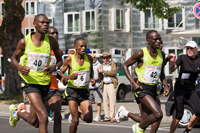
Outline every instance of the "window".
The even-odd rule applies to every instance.
[[[96,31],[97,29],[97,11],[95,10],[86,10],[88,11],[83,11],[83,32]]]
[[[69,13],[64,13],[64,30],[65,34],[67,34],[80,33],[80,13],[78,12],[73,12]]]
[[[25,14],[27,16],[29,15],[29,11],[30,11],[30,15],[37,15],[37,1],[31,1],[28,3],[28,1],[25,1],[24,8],[25,9]],[[29,10],[30,9],[30,10]]]
[[[0,17],[3,17],[4,9],[4,2],[0,2],[1,6],[0,4]]]
[[[150,29],[161,30],[162,28],[162,20],[157,18],[157,17],[156,15],[152,13],[152,9],[146,9],[146,12],[141,11],[140,14],[141,30],[152,30]]]
[[[48,17],[49,22],[49,26],[53,26],[54,25],[53,22],[53,18],[52,17]]]
[[[178,47],[165,47],[164,50],[167,57],[170,53],[176,53],[176,60],[178,56],[186,53],[185,49],[182,49]],[[171,64],[169,63],[167,63],[165,67],[165,75],[168,76],[175,76],[179,74],[180,70],[180,68],[179,68],[173,72],[170,71]]]
[[[33,31],[35,31],[35,28],[33,27],[29,28],[31,29],[27,28],[24,28],[24,37],[28,34]]]
[[[112,31],[117,30],[119,30],[129,32],[130,28],[130,10],[128,9],[119,9],[113,8],[110,10],[111,14],[111,23],[110,28]]]
[[[184,31],[185,27],[185,9],[183,6],[182,9],[181,9],[176,13],[172,16],[173,17],[167,20],[165,18],[164,23],[164,28],[167,29],[174,29],[179,25],[178,29],[183,29]],[[180,23],[183,19],[183,23],[180,24]]]

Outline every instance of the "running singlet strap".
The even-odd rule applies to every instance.
[[[90,63],[86,54],[84,56],[84,64],[82,66],[78,65],[75,58],[75,54],[71,55],[70,54],[71,58],[72,67],[71,70],[72,68],[70,75],[72,75],[74,73],[78,73],[78,76],[76,80],[68,80],[68,87],[79,89],[87,89],[89,84],[90,78],[90,72],[91,74],[90,67]]]
[[[43,68],[45,68],[45,64],[49,65],[50,64],[51,52],[50,44],[48,34],[45,34],[45,38],[43,42],[40,46],[35,46],[32,41],[31,36],[35,32],[30,32],[25,38],[25,49],[24,53],[20,58],[20,65],[24,66],[28,66],[31,68],[29,74],[26,76],[24,76],[20,71],[20,76],[29,84],[47,85],[49,85],[50,81],[50,75],[46,75],[46,71],[43,71]]]
[[[148,51],[146,47],[141,49],[143,50],[143,64],[141,68],[138,68],[138,65],[135,70],[137,74],[138,78],[138,80],[142,83],[149,85],[153,85],[157,84],[158,81],[160,76],[163,60],[162,54],[160,50],[158,48],[157,51],[157,57],[155,58],[151,57],[151,56]]]

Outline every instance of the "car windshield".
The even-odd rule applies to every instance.
[[[112,61],[115,62],[116,66],[118,70],[122,70],[122,66],[125,61],[125,60],[122,56],[120,57],[112,57]]]

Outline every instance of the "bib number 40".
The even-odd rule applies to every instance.
[[[33,65],[37,66],[41,66],[42,62],[41,60],[35,60],[33,64]]]

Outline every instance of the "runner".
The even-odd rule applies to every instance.
[[[84,121],[88,123],[91,123],[93,119],[92,110],[92,106],[89,99],[89,94],[87,88],[88,88],[89,80],[93,86],[94,84],[95,86],[95,81],[93,78],[93,60],[91,56],[86,54],[86,50],[87,46],[86,41],[82,38],[77,38],[74,43],[74,47],[76,51],[76,53],[67,57],[64,61],[64,63],[60,73],[63,78],[68,80],[68,85],[64,93],[64,99],[69,102],[68,103],[70,109],[70,113],[72,117],[72,122],[70,126],[69,131],[70,133],[74,133],[77,131],[77,127],[79,123],[79,117]],[[69,75],[64,75],[64,73],[69,67]],[[78,112],[78,107],[79,105],[82,112],[82,114]]]
[[[20,117],[35,127],[39,127],[39,133],[47,133],[48,115],[45,107],[45,103],[47,100],[47,95],[49,90],[50,78],[51,73],[57,70],[62,65],[62,61],[59,50],[57,41],[53,37],[49,37],[47,33],[49,25],[49,21],[45,14],[40,14],[35,16],[34,21],[34,25],[36,29],[36,32],[32,32],[28,34],[25,38],[21,39],[18,43],[16,51],[12,54],[11,61],[12,65],[17,68],[20,73],[21,78],[24,80],[25,85],[23,89],[27,94],[32,104],[30,112],[25,111],[24,104],[20,104],[18,110],[13,104],[9,107],[11,115],[10,118],[10,126],[15,127]],[[49,66],[51,54],[51,50],[53,50],[55,54],[57,60],[57,64],[52,64],[54,65]],[[20,56],[20,65],[18,59]]]
[[[58,87],[58,83],[56,78],[57,72],[53,72],[51,76],[51,82],[50,89],[48,93],[48,104],[53,114],[54,126],[53,128],[54,132],[55,133],[61,133],[61,122],[62,118],[61,113],[61,100],[60,91]],[[54,37],[58,42],[58,32],[56,28],[54,27],[49,27],[48,30],[48,35]],[[51,63],[49,64],[56,64],[56,58],[54,53],[52,49],[51,54]],[[59,50],[61,54],[62,57],[63,53],[60,48]]]
[[[174,72],[180,65],[180,71],[178,79],[175,84],[174,95],[175,105],[176,111],[176,115],[174,119],[172,121],[170,129],[170,133],[174,133],[177,127],[179,122],[181,119],[183,115],[184,109],[184,102],[187,102],[190,107],[194,110],[194,114],[190,120],[190,122],[188,126],[183,133],[191,133],[191,131],[194,125],[199,121],[200,117],[200,112],[199,99],[197,94],[195,90],[195,82],[198,76],[199,70],[200,72],[199,66],[200,68],[200,58],[196,56],[198,48],[196,42],[192,41],[190,41],[186,43],[186,45],[187,55],[180,55],[177,59],[176,61],[171,59],[170,62],[172,64],[171,67],[171,72]]]
[[[151,133],[155,133],[157,130],[161,121],[163,114],[161,108],[159,107],[159,103],[157,103],[158,99],[156,98],[157,94],[156,92],[157,88],[156,86],[159,78],[160,78],[164,85],[164,91],[163,96],[167,96],[169,92],[169,88],[168,88],[163,69],[164,68],[163,61],[165,56],[163,52],[159,50],[161,37],[160,36],[158,32],[154,30],[151,30],[147,32],[146,36],[146,40],[148,44],[148,46],[134,53],[134,55],[126,61],[123,65],[123,70],[133,87],[135,91],[135,96],[136,100],[139,105],[141,115],[141,119],[140,119],[133,114],[127,111],[123,106],[119,108],[119,109],[116,115],[117,121],[119,121],[120,117],[127,116],[133,119],[134,120],[140,121],[140,123],[138,123],[132,126],[133,132],[136,133],[143,133],[146,128],[150,125],[153,124],[151,128]],[[139,83],[136,83],[131,76],[128,70],[128,67],[137,62],[138,64],[135,70],[138,76]]]

